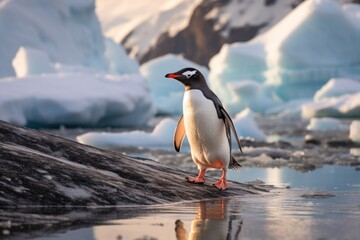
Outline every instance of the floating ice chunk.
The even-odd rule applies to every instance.
[[[115,43],[113,40],[109,39],[105,39],[105,55],[109,61],[109,64],[110,72],[114,74],[128,74],[139,73],[139,65],[136,60],[129,58],[125,51],[121,45]]]
[[[32,76],[21,78],[4,78],[0,79],[0,119],[9,122],[21,125],[26,125],[32,127],[57,127],[61,125],[70,126],[107,127],[108,126],[137,126],[146,124],[149,119],[153,116],[154,112],[147,86],[146,81],[138,74],[120,76],[110,75],[96,74],[84,72],[76,72],[72,73],[64,73],[50,74],[39,76]]]
[[[349,137],[352,141],[357,142],[359,142],[360,144],[360,121],[356,120],[358,121],[352,121],[352,123],[350,125],[350,132]]]
[[[173,140],[173,134],[176,127],[177,122],[170,118],[165,118],[156,126],[152,132],[139,131],[139,130],[127,132],[118,133],[96,132],[89,132],[79,136],[76,138],[78,142],[89,145],[93,146],[106,148],[113,147],[125,146],[148,147],[164,147],[172,146]]]
[[[312,102],[312,100],[310,99],[298,99],[294,100],[291,100],[291,101],[279,104],[279,105],[269,109],[266,112],[266,114],[276,114],[280,116],[287,117],[301,117],[301,111],[302,105],[308,103]]]
[[[249,108],[257,112],[265,112],[265,110],[278,104],[272,97],[270,88],[266,86],[256,82],[252,81],[241,81],[228,84],[228,88],[233,96],[231,102],[229,102],[225,105],[231,114],[234,114],[246,108]]]
[[[309,119],[315,117],[360,117],[360,93],[358,93],[347,95],[336,97],[323,99],[316,102],[309,103],[302,106],[302,117]]]
[[[15,71],[17,77],[23,77],[31,75],[35,75],[45,73],[50,73],[54,72],[54,68],[51,64],[48,55],[43,51],[27,47],[20,47],[15,56],[12,62],[13,67]]]
[[[266,136],[263,132],[258,126],[254,119],[253,112],[249,109],[248,108],[237,114],[233,120],[236,130],[239,136],[252,138],[258,141],[264,141],[266,140]]]
[[[141,66],[140,70],[143,76],[148,79],[149,85],[151,91],[151,95],[158,112],[162,113],[181,114],[182,112],[182,101],[184,89],[184,86],[176,80],[172,79],[165,78],[165,74],[177,71],[183,68],[192,67],[198,69],[207,79],[208,70],[204,67],[178,56],[171,54],[167,54],[167,55],[151,60]]]
[[[332,118],[312,118],[311,120],[310,118],[310,122],[307,126],[306,129],[312,131],[347,131],[349,130],[348,126],[345,125],[340,122],[340,120]]]
[[[344,78],[333,78],[328,81],[320,90],[318,90],[314,96],[314,101],[318,101],[322,99],[332,97],[336,97],[347,94],[352,94],[358,92],[360,92],[360,81]]]

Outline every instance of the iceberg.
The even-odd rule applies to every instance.
[[[140,70],[141,74],[148,80],[150,90],[153,101],[158,113],[165,114],[182,114],[182,102],[184,90],[184,86],[175,80],[165,78],[165,74],[170,72],[174,72],[187,67],[192,67],[198,69],[204,76],[207,80],[208,71],[206,67],[202,66],[176,55],[172,54],[168,54],[163,56],[149,61],[140,66]]]
[[[121,45],[117,44],[111,39],[106,38],[105,41],[105,56],[109,62],[109,72],[116,75],[129,74],[139,73],[139,65],[137,61],[133,59],[129,58],[125,50]]]
[[[285,102],[296,99],[311,98],[317,90],[321,87],[331,78],[355,78],[360,75],[360,48],[356,47],[360,39],[359,17],[354,17],[360,13],[360,9],[352,6],[343,8],[333,0],[309,0],[303,2],[283,19],[265,33],[246,43],[225,44],[219,53],[211,59],[209,79],[211,84],[227,106],[234,100],[234,96],[228,94],[231,87],[228,83],[252,80],[252,81],[270,86],[275,95],[274,99],[279,99]]]
[[[234,114],[244,109],[249,108],[257,112],[265,112],[266,109],[274,107],[278,105],[278,102],[272,97],[271,88],[265,85],[253,81],[247,80],[249,81],[243,80],[245,81],[233,82],[228,84],[228,90],[231,92],[228,94],[232,96],[232,100],[225,105],[229,110],[230,114]]]
[[[244,138],[250,138],[257,141],[266,141],[266,136],[263,131],[259,128],[254,118],[253,112],[248,108],[246,109],[245,109],[241,112],[237,114],[233,120],[238,135]]]
[[[20,47],[13,60],[12,65],[15,71],[17,77],[22,77],[30,75],[35,75],[45,73],[50,73],[55,72],[54,68],[51,64],[47,54],[45,52],[35,49],[24,47]]]
[[[349,137],[352,141],[360,143],[360,121],[356,120],[358,121],[352,121],[352,123],[350,125],[350,130]]]
[[[301,114],[303,118],[324,117],[336,117],[345,118],[360,117],[360,82],[352,79],[340,78],[334,78],[329,80],[326,84],[315,93],[314,97],[312,102],[306,103],[302,105],[301,110]]]
[[[90,132],[77,136],[76,140],[81,143],[97,147],[106,148],[124,146],[145,147],[149,148],[156,147],[156,148],[163,147],[172,147],[173,140],[173,136],[177,123],[174,119],[169,118],[165,118],[158,123],[152,132],[147,132],[138,130],[127,132],[114,133],[106,132]]]
[[[324,86],[315,93],[314,97],[314,101],[317,102],[323,99],[327,98],[336,97],[347,94],[352,94],[358,92],[360,92],[360,82],[358,79],[357,81],[352,79],[342,78],[333,78],[328,81]]]
[[[343,95],[338,97],[328,98],[302,105],[301,113],[303,118],[309,119],[315,117],[327,117],[350,118],[356,118],[360,117],[360,91],[359,93]]]
[[[107,71],[108,67],[108,61],[104,55],[105,47],[100,25],[95,12],[95,5],[94,0],[75,1],[63,0],[65,1],[53,0],[46,1],[38,0],[29,1],[23,0],[9,0],[0,2],[0,14],[1,18],[0,25],[0,77],[14,76],[15,72],[11,64],[13,58],[20,47],[23,46],[42,51],[47,53],[51,62],[57,62],[68,65],[80,65],[92,68],[101,71]]]
[[[105,127],[109,126],[126,127],[134,127],[146,124],[155,113],[148,88],[147,81],[140,75],[138,63],[128,57],[122,47],[103,37],[98,20],[94,12],[95,7],[94,0],[75,1],[65,0],[60,1],[54,0],[44,1],[8,0],[0,2],[0,119],[8,122],[31,127],[58,127],[63,125],[70,127]]]
[[[310,122],[307,126],[306,129],[310,131],[347,131],[349,130],[348,126],[341,123],[338,119],[330,118],[313,118],[309,120],[311,121]]]
[[[33,127],[58,127],[62,125],[72,127],[78,126],[87,127],[127,126],[132,127],[146,124],[149,119],[153,116],[154,111],[145,79],[140,74],[126,75],[120,76],[89,73],[83,72],[76,72],[47,74],[18,78],[12,77],[0,79],[0,119],[11,123]]]

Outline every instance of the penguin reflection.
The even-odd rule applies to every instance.
[[[241,230],[242,224],[242,220],[237,216],[229,216],[227,210],[227,200],[221,199],[222,200],[206,201],[197,203],[196,210],[196,214],[195,218],[192,222],[190,232],[187,238],[187,232],[182,221],[178,219],[175,223],[176,240],[233,240],[238,239]]]

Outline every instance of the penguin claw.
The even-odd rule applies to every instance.
[[[193,178],[189,177],[186,177],[185,180],[190,183],[199,184],[204,184],[204,180],[202,179],[196,178],[198,177]]]

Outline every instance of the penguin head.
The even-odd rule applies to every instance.
[[[172,78],[177,80],[183,84],[184,84],[186,88],[190,88],[202,86],[205,84],[206,86],[206,82],[204,77],[199,70],[198,70],[194,68],[185,68],[173,73],[169,73],[164,76],[167,78]]]

